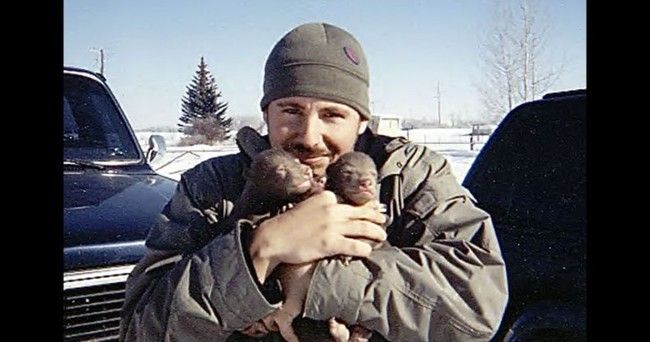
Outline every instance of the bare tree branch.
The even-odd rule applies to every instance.
[[[491,20],[487,29],[481,34],[479,47],[483,76],[483,82],[477,86],[483,107],[485,119],[499,121],[519,103],[535,99],[548,90],[557,80],[564,70],[564,63],[556,67],[547,61],[543,53],[547,43],[549,28],[549,17],[544,12],[537,0],[501,0],[496,3]],[[516,7],[516,11],[511,10]]]

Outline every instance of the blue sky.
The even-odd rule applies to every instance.
[[[229,103],[228,114],[234,116],[261,116],[259,108],[265,59],[276,41],[292,28],[305,22],[329,22],[351,32],[362,44],[370,66],[370,82],[371,108],[375,113],[397,115],[408,118],[437,118],[436,83],[440,83],[443,121],[452,115],[468,118],[477,117],[480,111],[479,93],[474,86],[481,78],[478,38],[488,23],[494,0],[382,1],[251,1],[179,1],[147,0],[133,1],[65,0],[64,5],[64,64],[99,71],[98,54],[93,49],[105,49],[105,74],[111,87],[134,127],[175,126],[179,118],[181,101],[203,55],[222,93],[222,100]],[[553,62],[564,60],[566,70],[551,91],[586,87],[586,4],[584,0],[549,0],[542,2],[548,11],[546,19],[551,26],[545,58]]]

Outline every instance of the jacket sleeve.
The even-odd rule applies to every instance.
[[[120,340],[127,341],[191,341],[224,340],[236,330],[240,330],[277,309],[278,305],[270,303],[260,290],[257,279],[251,274],[248,266],[247,255],[242,247],[251,228],[250,222],[243,220],[230,224],[234,227],[220,227],[208,243],[194,249],[195,243],[206,237],[192,231],[208,231],[209,220],[204,212],[196,208],[188,193],[185,178],[182,178],[174,195],[161,214],[147,238],[147,253],[134,269],[127,280],[126,298],[122,313]]]
[[[397,220],[387,229],[390,243],[372,252],[370,257],[353,261],[346,266],[336,258],[322,260],[315,270],[306,300],[304,316],[321,321],[335,316],[351,324],[358,323],[392,341],[487,341],[496,333],[507,302],[508,294],[505,267],[490,215],[477,207],[470,193],[457,182],[447,161],[441,156],[421,146],[410,145],[403,152],[405,157],[401,174],[394,176],[399,180],[396,191],[404,195],[403,211],[397,215]]]

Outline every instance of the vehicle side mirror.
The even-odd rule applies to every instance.
[[[160,135],[151,135],[149,138],[149,147],[146,153],[147,162],[151,163],[155,159],[162,157],[166,151],[166,144],[164,138]]]

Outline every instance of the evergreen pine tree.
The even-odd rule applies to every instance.
[[[221,95],[213,78],[208,70],[202,56],[199,67],[191,83],[187,88],[186,96],[182,98],[181,110],[182,112],[178,125],[179,127],[178,131],[191,136],[203,136],[208,143],[212,143],[216,141],[222,141],[228,139],[232,124],[232,119],[226,117],[226,112],[228,104],[224,102],[218,102]]]

